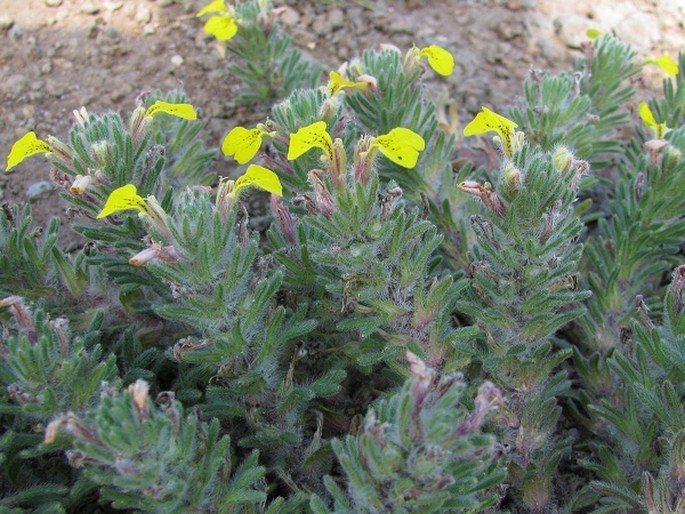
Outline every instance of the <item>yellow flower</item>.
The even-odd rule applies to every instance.
[[[225,138],[222,145],[222,150],[225,155],[229,156],[233,155],[236,161],[240,164],[244,164],[251,160],[260,149],[262,142],[262,137],[265,133],[258,127],[251,129],[247,129],[238,125],[230,131]]]
[[[671,57],[667,55],[662,56],[657,58],[651,58],[646,60],[645,63],[656,64],[665,72],[667,76],[672,77],[676,76],[679,71],[679,66]]]
[[[342,75],[335,71],[331,71],[329,74],[329,82],[327,89],[329,96],[333,96],[344,88],[361,90],[363,91],[367,91],[371,85],[370,81],[357,81],[355,82],[345,79]]]
[[[646,125],[653,130],[657,139],[662,139],[665,133],[670,130],[664,123],[657,123],[651,110],[649,106],[646,102],[641,102],[639,105],[639,110],[640,116]]]
[[[204,25],[204,31],[206,34],[213,35],[218,41],[226,41],[232,38],[237,33],[238,27],[234,19],[227,14],[223,15],[212,16]]]
[[[410,169],[415,166],[419,156],[419,152],[425,149],[425,140],[419,135],[407,128],[397,127],[392,130],[387,134],[379,136],[374,139],[370,149],[376,148],[382,152],[388,159],[401,166]]]
[[[288,154],[287,159],[293,161],[312,148],[317,147],[323,150],[329,159],[333,160],[333,143],[331,137],[326,130],[326,123],[323,121],[319,121],[301,128],[296,133],[291,134]]]
[[[590,39],[592,40],[597,38],[598,37],[604,33],[598,29],[594,28],[588,28],[586,32],[586,36]]]
[[[54,152],[52,148],[48,143],[37,138],[35,132],[30,131],[15,142],[7,158],[6,172],[8,171],[20,163],[25,159],[36,154],[44,153],[43,154]]]
[[[133,209],[149,215],[150,211],[144,199],[137,194],[137,190],[135,186],[131,184],[127,184],[112,191],[107,199],[103,208],[97,215],[98,220],[116,212]]]
[[[436,45],[430,45],[419,50],[419,58],[426,57],[430,66],[439,74],[444,76],[448,76],[453,72],[454,66],[454,58],[450,52]]]
[[[463,132],[465,136],[481,135],[494,130],[499,136],[499,140],[507,157],[511,158],[514,152],[516,141],[515,130],[518,126],[515,122],[490,110],[486,107],[482,107],[482,112],[478,113],[474,119],[465,127]]]
[[[225,4],[225,0],[214,0],[201,9],[196,15],[196,17],[200,17],[206,14],[218,12],[227,12],[228,10]]]
[[[232,38],[237,32],[238,28],[237,24],[231,15],[229,10],[224,0],[215,0],[207,5],[197,13],[196,18],[211,13],[220,13],[210,17],[204,25],[204,32],[214,36],[220,41],[226,41]]]
[[[276,173],[264,167],[252,164],[248,167],[245,173],[235,181],[234,188],[232,192],[227,196],[234,197],[241,190],[247,187],[255,186],[265,190],[270,193],[280,196],[284,195],[283,194],[282,186]]]
[[[193,120],[197,119],[197,116],[193,106],[191,104],[183,103],[170,103],[158,100],[146,110],[145,117],[154,117],[156,114],[163,113],[169,114],[177,117],[189,120]]]

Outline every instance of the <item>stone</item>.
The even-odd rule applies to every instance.
[[[91,2],[86,2],[82,4],[81,3],[80,11],[86,14],[93,15],[94,15],[98,14],[100,10],[99,6]]]
[[[176,67],[180,67],[184,64],[184,60],[182,56],[177,54],[172,56],[170,60],[173,66]]]
[[[30,200],[34,200],[46,195],[54,190],[55,187],[53,183],[48,181],[38,181],[30,185],[26,191],[26,195]]]
[[[149,7],[145,6],[146,5],[142,5],[136,10],[135,19],[136,21],[142,24],[145,24],[151,21],[152,17],[152,12]]]
[[[45,5],[49,7],[58,7],[62,5],[63,1],[64,0],[44,0]]]
[[[3,31],[8,30],[14,25],[14,21],[8,16],[7,15],[3,15],[1,16],[0,17],[0,31]]]
[[[281,22],[286,26],[292,27],[298,25],[300,22],[300,15],[296,10],[289,7],[286,7],[280,17]]]

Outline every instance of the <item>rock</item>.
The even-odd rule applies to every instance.
[[[508,19],[500,21],[496,26],[495,30],[499,38],[504,41],[510,41],[524,34],[524,28],[521,23],[515,20]]]
[[[286,7],[283,13],[281,14],[280,19],[284,25],[290,27],[298,25],[300,21],[300,15],[296,10],[289,7]]]
[[[64,0],[44,0],[45,5],[49,7],[58,7],[62,5],[63,1]]]
[[[328,21],[332,29],[335,30],[344,27],[344,14],[342,10],[338,8],[333,8],[328,14]]]
[[[135,16],[135,21],[136,21],[142,24],[145,24],[151,21],[152,17],[152,12],[149,7],[145,6],[146,5],[142,5],[138,7]]]
[[[95,4],[91,2],[86,2],[82,4],[81,3],[80,11],[86,14],[93,15],[95,15],[99,13],[100,9],[100,7]]]
[[[26,191],[26,195],[29,200],[34,200],[39,198],[53,191],[55,187],[53,183],[48,181],[39,181],[30,185]]]
[[[120,9],[124,6],[122,1],[105,1],[103,4],[106,10],[110,12],[114,12]]]
[[[93,39],[97,37],[98,32],[98,28],[97,23],[90,23],[86,28],[87,37],[91,39]]]
[[[21,95],[23,91],[27,89],[29,82],[27,78],[23,75],[19,74],[14,74],[5,79],[3,86],[4,91],[11,97],[17,97]]]
[[[184,64],[184,60],[182,56],[177,54],[176,54],[172,56],[170,60],[173,66],[176,67],[180,67]]]
[[[0,17],[0,31],[3,31],[8,30],[14,25],[14,21],[8,16],[7,15],[3,15],[1,16]]]
[[[593,21],[584,16],[578,15],[565,15],[559,17],[554,20],[554,24],[557,35],[563,44],[569,48],[579,48],[581,43],[588,40],[586,33],[587,29],[597,25]]]

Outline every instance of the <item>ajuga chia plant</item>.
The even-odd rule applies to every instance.
[[[225,43],[235,73],[269,117],[229,128],[220,150],[240,166],[234,177],[216,177],[209,169],[216,152],[204,146],[198,113],[182,92],[141,94],[131,114],[79,112],[67,139],[28,133],[8,152],[7,170],[25,172],[24,158],[46,153],[54,180],[72,206],[70,225],[86,242],[76,251],[61,249],[59,223],[36,224],[28,208],[8,205],[0,214],[0,425],[0,508],[12,512],[89,512],[93,511],[299,513],[350,512],[678,512],[682,510],[682,248],[681,189],[683,140],[683,59],[649,58],[641,64],[664,66],[668,73],[663,98],[634,103],[632,82],[642,68],[631,49],[607,34],[585,44],[575,72],[533,74],[515,107],[486,106],[461,128],[454,103],[425,82],[453,72],[453,56],[438,46],[370,49],[320,80],[318,67],[308,64],[278,25],[278,9],[261,0],[227,4],[218,0],[199,11],[207,32]],[[252,230],[246,200],[262,199],[273,221],[262,234]]]
[[[225,51],[230,58],[228,70],[240,80],[241,92],[234,101],[244,103],[256,102],[261,103],[272,102],[285,97],[291,92],[302,87],[315,87],[320,77],[322,69],[319,65],[303,56],[302,52],[291,45],[292,41],[289,35],[282,30],[278,19],[284,8],[274,9],[271,0],[255,0],[228,5],[224,0],[218,0],[207,5],[197,13],[198,18],[207,16],[203,31],[215,37],[221,44],[225,44]]]
[[[481,431],[489,413],[501,404],[502,399],[496,387],[486,382],[480,387],[471,411],[463,404],[466,385],[456,372],[440,377],[413,353],[407,352],[412,374],[400,391],[374,405],[367,413],[359,433],[334,440],[332,446],[348,479],[348,488],[344,492],[329,475],[323,478],[333,509],[317,496],[313,496],[310,505],[314,513],[348,513],[366,511],[406,513],[415,512],[481,512],[497,503],[497,494],[488,494],[488,490],[502,480],[505,471],[499,466],[494,436]]]

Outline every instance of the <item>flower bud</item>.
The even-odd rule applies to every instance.
[[[372,138],[362,137],[357,144],[354,155],[354,176],[355,182],[360,183],[365,185],[368,181],[374,158],[374,154],[376,149],[372,147],[373,140]]]
[[[330,217],[336,209],[336,205],[335,200],[321,179],[323,172],[317,169],[314,169],[309,172],[308,176],[309,180],[313,187],[314,191],[314,201],[320,213],[327,217]]]
[[[128,391],[131,396],[132,402],[138,418],[141,422],[145,422],[149,417],[148,393],[150,387],[148,383],[142,379],[138,379],[135,383],[129,385]]]
[[[63,163],[70,166],[73,161],[73,156],[71,148],[57,138],[53,136],[49,135],[46,139],[47,144],[51,147],[52,156],[56,158]]]
[[[112,149],[110,144],[108,140],[103,140],[92,144],[91,147],[91,154],[95,160],[100,166],[104,167],[111,163],[112,159]]]
[[[297,232],[294,220],[287,206],[282,203],[282,197],[275,195],[271,195],[271,200],[272,210],[274,211],[276,220],[283,235],[292,245],[296,245],[298,241]]]
[[[85,124],[89,121],[90,116],[85,106],[83,106],[78,110],[73,110],[72,112],[75,118],[77,123],[81,128],[85,128]]]
[[[521,173],[511,161],[507,161],[503,171],[504,188],[507,195],[513,197],[520,190],[521,186]]]
[[[143,138],[149,124],[149,119],[146,115],[146,110],[144,106],[140,106],[135,109],[131,115],[129,129],[135,146],[138,145]]]
[[[343,142],[340,138],[336,138],[333,142],[333,157],[330,163],[331,180],[336,190],[341,191],[345,186],[345,179],[347,172],[347,157],[345,148]]]
[[[669,145],[666,150],[663,159],[663,166],[665,170],[673,170],[680,162],[682,156],[682,152],[677,148],[672,145]]]
[[[573,164],[574,158],[573,154],[564,146],[559,146],[554,152],[552,159],[553,166],[563,177],[570,171]]]

